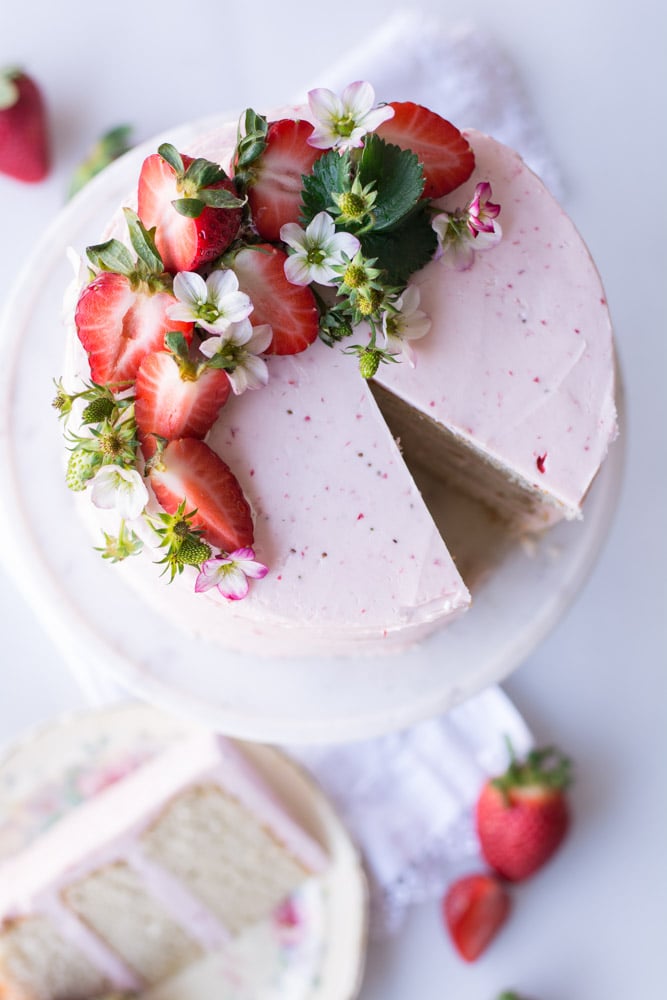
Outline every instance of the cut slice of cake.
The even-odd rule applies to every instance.
[[[206,734],[181,741],[64,816],[17,855],[0,864],[0,994],[8,1000],[87,1000],[109,989],[137,990],[162,982],[273,912],[306,878],[324,869],[327,860],[321,847],[297,825],[235,747],[225,739]]]

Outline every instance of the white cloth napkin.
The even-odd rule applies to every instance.
[[[515,66],[495,40],[477,26],[464,24],[453,26],[440,17],[406,9],[394,13],[377,33],[321,74],[312,86],[327,87],[339,93],[349,82],[362,79],[372,82],[378,101],[409,100],[428,106],[461,128],[472,127],[491,135],[518,151],[556,196],[563,197],[562,179],[535,112],[526,94]],[[308,87],[295,99],[304,101]]]
[[[507,762],[506,736],[521,755],[531,747],[531,737],[523,721],[501,690],[495,686],[451,711],[446,717],[423,722],[406,731],[344,746],[288,748],[313,773],[330,796],[364,854],[371,882],[372,929],[376,934],[397,927],[408,904],[438,896],[449,880],[462,869],[480,864],[473,820],[473,803],[486,776],[502,770]],[[490,37],[473,27],[447,27],[441,20],[405,11],[393,16],[376,35],[320,76],[314,84],[339,91],[358,78],[373,82],[379,100],[412,100],[434,109],[461,127],[471,126],[497,137],[517,150],[558,196],[562,191],[562,182],[536,118],[511,62]],[[108,682],[78,669],[83,688],[97,704],[113,695]],[[304,100],[307,88],[295,99]]]

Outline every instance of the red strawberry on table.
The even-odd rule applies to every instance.
[[[287,256],[283,251],[268,244],[242,248],[230,265],[237,276],[240,290],[249,296],[253,304],[253,310],[249,317],[253,326],[270,323],[274,336],[266,353],[285,355],[299,353],[309,346],[317,338],[319,327],[319,313],[313,293],[308,286],[297,286],[288,281],[283,268]]]
[[[46,110],[40,90],[32,78],[16,68],[0,71],[0,172],[25,182],[37,182],[43,180],[49,172],[50,160]]]
[[[570,762],[553,748],[531,751],[523,763],[513,759],[506,773],[485,783],[477,803],[476,812],[477,831],[483,855],[488,863],[501,875],[510,881],[519,881],[526,878],[542,866],[554,853],[566,834],[569,824],[569,810],[565,791],[571,780]]]
[[[170,272],[191,271],[217,257],[227,249],[237,234],[241,221],[241,201],[236,195],[234,184],[221,167],[206,160],[182,155],[170,144],[163,144],[157,153],[150,156],[144,161],[140,174],[138,190],[138,216],[147,228],[156,227],[155,242],[166,270]]]
[[[394,117],[381,124],[375,132],[380,138],[403,149],[409,149],[416,154],[422,164],[425,180],[423,198],[439,198],[463,184],[472,173],[475,163],[473,152],[468,142],[459,130],[444,118],[429,109],[411,102],[392,102],[390,106],[394,108]]]
[[[493,875],[480,873],[462,877],[450,885],[443,900],[443,916],[455,947],[463,959],[469,962],[476,960],[487,947],[507,918],[510,908],[509,895],[500,880]]]
[[[229,468],[205,442],[193,438],[185,438],[169,442],[150,469],[150,482],[158,501],[167,513],[174,514],[185,500],[187,510],[195,508],[196,512],[191,521],[192,526],[202,530],[206,541],[227,551],[253,546],[253,524],[250,509],[237,480]]]
[[[213,425],[230,392],[230,381],[225,371],[194,363],[187,358],[167,350],[151,353],[144,358],[138,371],[135,386],[135,418],[145,455],[153,454],[154,446],[149,437],[155,435],[171,440],[182,438],[203,438]]]
[[[139,257],[135,260],[125,246],[115,239],[87,249],[89,260],[102,271],[81,292],[75,312],[75,322],[79,339],[88,354],[92,380],[99,384],[118,383],[134,379],[144,356],[165,347],[165,335],[170,331],[180,332],[188,342],[192,338],[193,323],[170,320],[166,311],[177,302],[171,291],[171,276],[163,274],[162,263],[149,234],[131,211],[125,210],[131,236]]]
[[[265,140],[266,144],[262,153],[253,163],[248,183],[248,198],[254,223],[260,236],[267,241],[277,242],[280,238],[280,228],[286,223],[299,221],[301,206],[302,177],[311,173],[314,164],[324,151],[308,145],[307,141],[314,128],[308,121],[300,120],[282,119],[269,124]]]

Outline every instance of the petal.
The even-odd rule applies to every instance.
[[[257,561],[245,559],[247,560],[239,560],[239,565],[246,577],[254,579],[262,579],[268,574],[268,567]]]
[[[174,305],[167,307],[166,314],[169,319],[186,322],[197,322],[203,325],[199,320],[197,316],[196,308],[183,302],[175,302]]]
[[[116,472],[117,467],[109,466],[103,466],[96,474],[92,481],[91,498],[93,504],[97,507],[103,509],[114,509],[116,501],[116,491],[117,487]]]
[[[339,97],[332,90],[325,88],[316,88],[308,92],[308,101],[312,114],[318,121],[327,122],[332,119],[341,117],[343,113],[343,105]]]
[[[324,248],[326,244],[335,234],[335,225],[332,217],[326,211],[321,211],[315,216],[307,227],[306,234],[311,244]]]
[[[231,600],[240,600],[247,596],[249,589],[249,584],[246,576],[240,568],[232,563],[230,563],[226,566],[224,574],[218,582],[218,589],[222,595]]]
[[[346,232],[338,232],[332,237],[333,253],[340,258],[344,255],[351,259],[354,257],[359,250],[361,245],[359,239],[355,236]]]
[[[494,227],[492,232],[479,232],[473,243],[473,249],[481,251],[494,247],[502,240],[502,229],[500,224],[494,220]]]
[[[231,325],[227,333],[227,339],[237,346],[244,346],[248,344],[252,338],[253,334],[253,328],[249,319],[245,318],[240,321]]]
[[[375,100],[375,92],[373,87],[368,81],[357,81],[348,85],[344,90],[342,96],[342,103],[345,110],[351,117],[358,121],[370,112]]]
[[[420,339],[428,333],[431,327],[432,323],[431,319],[422,310],[417,310],[410,318],[401,331],[402,337],[406,340],[416,340]]]
[[[284,272],[287,279],[290,283],[301,286],[307,285],[312,281],[311,270],[309,266],[306,262],[305,257],[299,254],[292,254],[284,261]]]
[[[233,372],[228,372],[228,377],[232,391],[236,396],[243,394],[248,387],[248,380],[246,374],[245,367],[239,364]]]
[[[418,309],[420,301],[420,291],[415,285],[408,285],[403,292],[400,298],[396,304],[404,318],[408,318],[412,314]]]
[[[369,111],[363,120],[363,125],[366,131],[369,132],[376,130],[382,123],[389,120],[394,117],[395,111],[390,105],[386,105]]]
[[[174,295],[182,302],[196,307],[197,306],[207,301],[207,287],[203,278],[198,274],[194,272],[178,272],[174,279],[173,288]]]
[[[254,355],[248,355],[241,366],[243,370],[246,384],[245,388],[252,390],[256,390],[262,388],[268,383],[269,377],[268,367],[262,359]]]
[[[219,302],[218,307],[220,311],[229,322],[237,323],[247,318],[253,310],[253,306],[250,297],[245,293],[238,291],[229,293]]]
[[[305,245],[306,233],[297,223],[291,222],[283,225],[280,230],[280,239],[291,247],[296,250],[305,250]]]
[[[224,562],[219,559],[210,559],[202,564],[201,569],[195,581],[195,592],[200,593],[218,586],[219,580],[223,570]]]
[[[238,291],[238,280],[234,272],[228,269],[220,269],[212,272],[206,280],[207,294],[207,301],[220,309],[227,297]]]
[[[252,335],[247,344],[247,350],[256,355],[264,353],[270,345],[273,338],[273,332],[272,327],[268,324],[260,324],[252,329]]]
[[[339,140],[337,133],[329,126],[320,125],[316,127],[307,140],[307,144],[318,149],[331,149],[335,147]]]
[[[210,358],[219,352],[227,338],[224,338],[220,336],[213,336],[204,340],[200,345],[199,350],[205,357]]]

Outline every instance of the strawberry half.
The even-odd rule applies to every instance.
[[[49,172],[50,160],[46,110],[40,90],[32,78],[17,69],[0,72],[0,172],[25,182],[37,182],[43,180]]]
[[[510,909],[509,895],[499,879],[489,874],[473,874],[458,879],[448,888],[442,904],[443,916],[453,942],[458,952],[465,961],[474,962],[488,946],[506,920]]]
[[[103,272],[82,290],[76,309],[75,322],[79,338],[88,355],[92,380],[99,384],[116,383],[134,379],[142,361],[147,354],[164,348],[166,334],[170,331],[180,331],[189,342],[192,336],[193,324],[169,320],[165,311],[177,301],[170,292],[163,291],[151,292],[133,288],[133,281],[125,274]]]
[[[150,472],[150,482],[159,503],[168,514],[174,514],[184,500],[188,510],[195,508],[197,512],[191,520],[192,527],[201,529],[207,542],[229,552],[253,545],[253,525],[250,509],[237,480],[229,468],[206,443],[195,438],[184,438],[169,443]]]
[[[148,229],[156,227],[155,242],[166,270],[170,272],[191,271],[219,256],[230,244],[238,232],[241,221],[241,202],[237,197],[233,182],[220,167],[208,161],[179,154],[170,144],[164,144],[157,153],[150,156],[143,163],[138,184],[138,216]]]
[[[551,748],[531,752],[522,764],[513,759],[507,771],[501,776],[486,782],[480,794],[476,809],[477,831],[483,855],[488,863],[502,876],[512,881],[525,879],[542,866],[554,853],[563,839],[569,826],[569,810],[564,791],[570,782],[570,762]]]
[[[394,110],[394,117],[381,124],[375,133],[385,141],[411,151],[416,154],[423,167],[425,184],[422,196],[426,198],[439,198],[463,184],[471,174],[475,165],[474,154],[467,140],[457,128],[439,115],[424,107],[410,102],[392,102],[391,106]]]
[[[308,286],[297,286],[288,281],[283,268],[287,255],[281,250],[267,244],[261,244],[256,246],[243,248],[236,256],[231,266],[237,276],[240,290],[249,296],[253,304],[253,310],[249,317],[253,326],[269,323],[273,331],[273,338],[267,353],[283,355],[299,353],[308,347],[317,338],[319,326],[319,313],[313,293]]]
[[[324,151],[308,145],[307,141],[313,130],[313,126],[305,120],[281,119],[270,124],[267,131],[264,150],[253,163],[248,189],[248,198],[255,226],[261,237],[272,242],[280,241],[280,227],[289,222],[299,222],[303,176],[311,173],[314,164]]]
[[[159,351],[145,356],[138,371],[135,386],[135,417],[144,452],[147,457],[154,451],[154,434],[172,441],[179,438],[203,438],[214,424],[220,410],[230,395],[230,382],[224,370],[196,366],[168,351]]]

